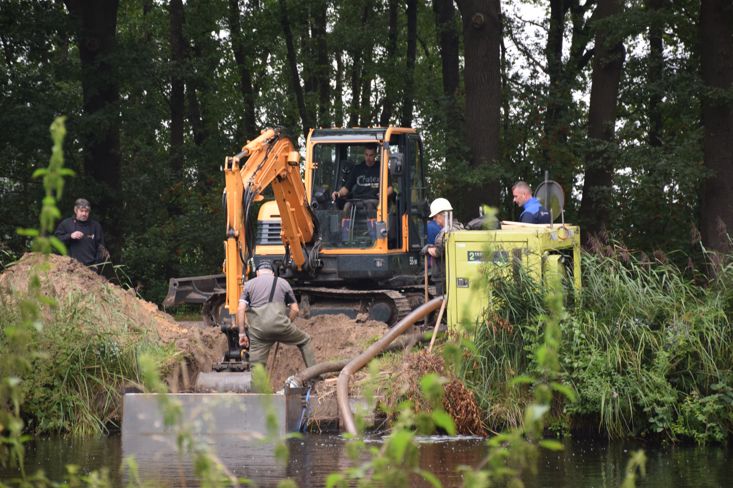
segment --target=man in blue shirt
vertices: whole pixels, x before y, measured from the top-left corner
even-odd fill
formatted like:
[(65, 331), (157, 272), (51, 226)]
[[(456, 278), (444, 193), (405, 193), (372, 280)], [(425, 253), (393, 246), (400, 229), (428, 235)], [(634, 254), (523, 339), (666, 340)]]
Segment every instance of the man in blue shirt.
[(518, 221), (525, 223), (542, 224), (547, 224), (551, 223), (550, 214), (546, 208), (542, 206), (539, 200), (533, 197), (531, 188), (525, 181), (518, 181), (512, 188), (513, 202), (523, 209)]
[[(426, 243), (429, 245), (434, 245), (436, 237), (443, 228), (436, 222), (435, 217), (427, 221), (427, 230)], [(428, 265), (432, 267), (432, 256), (428, 255)]]

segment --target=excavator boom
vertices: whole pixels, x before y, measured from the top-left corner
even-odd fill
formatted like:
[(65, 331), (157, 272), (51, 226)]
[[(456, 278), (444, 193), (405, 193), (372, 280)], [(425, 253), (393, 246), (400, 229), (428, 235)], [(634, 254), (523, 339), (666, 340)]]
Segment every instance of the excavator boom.
[(226, 306), (233, 317), (237, 311), (239, 298), (243, 286), (246, 267), (253, 254), (253, 237), (247, 235), (248, 222), (251, 205), (261, 198), (261, 194), (266, 188), (271, 187), (280, 213), (282, 241), (290, 252), (293, 265), (300, 271), (307, 266), (306, 246), (315, 238), (316, 226), (307, 201), (305, 188), (300, 173), (300, 156), (290, 139), (282, 135), (279, 130), (269, 128), (262, 131), (259, 137), (247, 143), (239, 154), (226, 158), (224, 163), (226, 204), (227, 215), (224, 272), (226, 276)]

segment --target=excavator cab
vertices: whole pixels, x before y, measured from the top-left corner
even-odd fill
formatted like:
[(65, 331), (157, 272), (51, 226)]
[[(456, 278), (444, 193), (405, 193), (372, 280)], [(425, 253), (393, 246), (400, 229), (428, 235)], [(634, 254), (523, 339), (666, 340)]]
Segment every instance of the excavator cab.
[[(418, 133), (412, 128), (380, 128), (312, 129), (307, 140), (306, 157), (303, 165), (305, 190), (317, 231), (315, 239), (307, 245), (310, 268), (297, 269), (292, 262), (284, 264), (282, 275), (290, 280), (301, 299), (301, 308), (317, 313), (344, 313), (352, 317), (361, 312), (367, 312), (371, 318), (393, 324), (418, 304), (424, 295), (423, 259), (419, 253), (426, 242), (426, 227), (429, 200), (424, 169), (422, 142)], [(343, 186), (350, 190), (345, 198), (332, 198)], [(366, 161), (371, 155), (375, 163), (366, 169)], [(255, 258), (265, 256), (257, 249)], [(361, 184), (359, 191), (351, 185)]]
[[(422, 144), (418, 135), (413, 129), (321, 129), (312, 131), (308, 141), (306, 161), (306, 185), (310, 194), (310, 203), (319, 225), (323, 251), (357, 249), (396, 254), (416, 252), (424, 245), (427, 196), (422, 158)], [(367, 153), (372, 148), (376, 149), (375, 163), (367, 175), (365, 169)], [(349, 192), (346, 198), (332, 199), (332, 194), (345, 186)], [(372, 193), (363, 191), (364, 186), (371, 177)], [(350, 186), (362, 183), (360, 195)], [(372, 178), (373, 173), (379, 175), (376, 180)]]

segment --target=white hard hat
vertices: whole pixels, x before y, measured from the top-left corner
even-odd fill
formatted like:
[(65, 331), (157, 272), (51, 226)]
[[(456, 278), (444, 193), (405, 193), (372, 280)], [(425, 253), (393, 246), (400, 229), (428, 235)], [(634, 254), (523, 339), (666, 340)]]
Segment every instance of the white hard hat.
[(450, 203), (447, 199), (443, 198), (436, 198), (430, 205), (430, 213), (429, 218), (432, 218), (438, 214), (445, 211), (452, 211), (453, 209)]

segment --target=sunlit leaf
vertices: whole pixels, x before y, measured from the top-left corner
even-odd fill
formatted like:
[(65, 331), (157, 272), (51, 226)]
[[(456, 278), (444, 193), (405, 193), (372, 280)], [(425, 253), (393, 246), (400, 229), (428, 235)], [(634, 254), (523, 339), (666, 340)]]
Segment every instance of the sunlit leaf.
[(36, 229), (32, 229), (18, 228), (16, 231), (18, 235), (30, 237), (35, 237), (39, 236), (39, 231)]
[(456, 435), (456, 429), (455, 424), (452, 417), (446, 412), (442, 410), (437, 410), (432, 412), (431, 417), (436, 426), (441, 428), (447, 432), (450, 436)]
[(539, 445), (544, 448), (553, 451), (560, 451), (564, 449), (564, 447), (562, 443), (556, 440), (546, 439), (539, 441)]
[(416, 469), (417, 473), (418, 474), (435, 488), (442, 488), (442, 484), (438, 478), (432, 473), (428, 471), (420, 469)]
[(550, 385), (553, 390), (561, 394), (565, 397), (572, 402), (576, 401), (577, 397), (574, 389), (569, 386), (560, 383), (552, 382)]
[(510, 385), (515, 386), (525, 384), (530, 384), (534, 383), (535, 379), (529, 376), (525, 375), (520, 375), (511, 379), (510, 384)]

